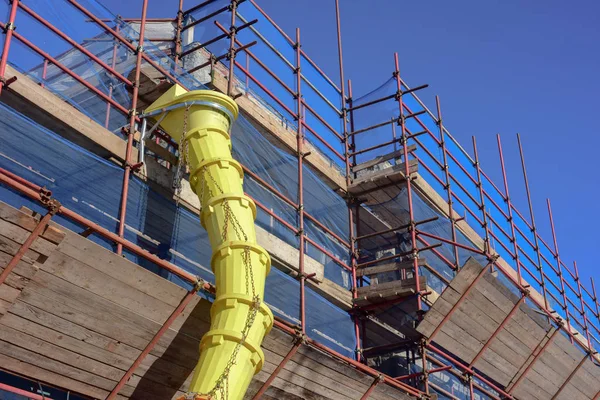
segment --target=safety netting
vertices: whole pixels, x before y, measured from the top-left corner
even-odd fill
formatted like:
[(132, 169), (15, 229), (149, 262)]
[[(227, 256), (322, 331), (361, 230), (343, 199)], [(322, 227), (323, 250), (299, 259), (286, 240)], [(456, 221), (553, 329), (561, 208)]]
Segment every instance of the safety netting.
[[(256, 42), (248, 51), (240, 52), (235, 59), (234, 70), (241, 90), (251, 93), (268, 107), (291, 127), (296, 127), (297, 101), (295, 94), (298, 90), (296, 68), (300, 66), (301, 81), (300, 88), (304, 104), (302, 114), (304, 119), (306, 139), (335, 165), (341, 168), (345, 163), (343, 158), (344, 148), (339, 136), (342, 131), (341, 108), (343, 104), (340, 90), (300, 48), (299, 58), (295, 46), (295, 38), (291, 38), (277, 27), (263, 12), (254, 1), (247, 1), (238, 5), (236, 13), (237, 25), (241, 26), (256, 21), (253, 25), (236, 32), (237, 48)], [(211, 16), (215, 13), (226, 8), (229, 4), (229, 0), (218, 0), (184, 15), (184, 32), (187, 36), (188, 43), (183, 48), (184, 52), (205, 43), (205, 49), (215, 56), (220, 57), (228, 52), (230, 40), (222, 34), (229, 32), (230, 13), (226, 12)], [(230, 61), (222, 58), (221, 62), (228, 67)]]
[[(63, 205), (111, 231), (117, 231), (123, 169), (82, 149), (5, 106), (0, 105), (0, 166), (41, 186), (46, 186)], [(197, 215), (151, 189), (146, 182), (135, 177), (130, 181), (125, 238), (166, 260), (209, 281), (214, 281), (210, 269), (210, 243)], [(339, 352), (351, 356), (356, 346), (350, 316), (307, 287), (306, 307), (307, 329), (319, 340)], [(277, 315), (293, 323), (299, 322), (299, 281), (273, 267), (267, 279), (265, 300)], [(253, 163), (243, 155), (253, 153), (255, 163), (268, 154), (268, 141), (242, 121), (235, 125), (233, 134), (234, 154), (243, 163)], [(247, 178), (245, 189), (293, 223), (295, 216), (273, 200), (258, 184)], [(3, 186), (0, 190), (0, 200), (17, 207), (25, 206), (43, 212), (40, 206)], [(256, 223), (294, 246), (296, 238), (274, 224), (266, 214), (260, 212)], [(124, 252), (127, 258), (183, 286), (185, 282), (169, 273), (159, 272), (158, 267), (131, 253)], [(341, 282), (345, 279), (339, 266), (327, 261), (326, 275)], [(56, 221), (67, 228), (79, 233), (83, 228), (57, 215)], [(114, 245), (97, 236), (90, 236), (91, 240), (111, 250)], [(315, 214), (330, 211), (331, 205), (313, 204)], [(324, 258), (309, 247), (307, 254), (317, 259)], [(311, 189), (315, 194), (325, 189), (316, 184), (317, 180), (313, 177), (315, 184)], [(285, 177), (279, 177), (290, 191), (294, 190)], [(273, 148), (269, 158), (278, 159), (277, 150)], [(279, 162), (291, 161), (280, 153)], [(269, 176), (266, 169), (257, 173)], [(314, 240), (320, 240), (318, 234), (314, 234)]]
[[(163, 51), (164, 47), (147, 39), (139, 44), (139, 24), (128, 23), (117, 17), (95, 0), (88, 0), (79, 2), (103, 24), (124, 38), (125, 42), (118, 40), (102, 26), (92, 20), (69, 2), (64, 0), (54, 1), (34, 0), (26, 3), (27, 10), (19, 7), (15, 21), (19, 34), (27, 43), (17, 37), (12, 41), (9, 58), (9, 64), (70, 103), (80, 111), (113, 132), (120, 134), (120, 128), (128, 124), (128, 113), (131, 106), (131, 84), (136, 62), (136, 52), (139, 48), (152, 62), (177, 77), (178, 81), (190, 89), (201, 89), (206, 87), (180, 67)], [(0, 14), (8, 13), (9, 3), (1, 3)], [(74, 45), (63, 38), (56, 30), (66, 35), (79, 46)], [(42, 23), (34, 15), (42, 18), (52, 25), (53, 29)], [(142, 60), (142, 68), (152, 69), (147, 60)]]
[[(131, 106), (131, 88), (126, 82), (133, 80), (137, 50), (141, 49), (154, 63), (167, 71), (189, 89), (205, 89), (200, 81), (173, 62), (171, 58), (149, 40), (139, 43), (139, 24), (124, 22), (94, 0), (80, 2), (83, 6), (115, 32), (126, 38), (129, 44), (122, 42), (67, 1), (51, 2), (32, 0), (26, 6), (81, 46), (74, 46), (24, 10), (19, 8), (16, 21), (28, 45), (21, 40), (14, 40), (9, 59), (11, 65), (71, 104), (98, 123), (119, 135), (129, 120), (128, 111)], [(3, 107), (6, 145), (2, 147), (2, 161), (6, 168), (50, 188), (66, 206), (113, 231), (117, 228), (120, 192), (123, 169), (92, 155), (38, 126), (29, 133), (25, 127), (34, 123)], [(134, 177), (129, 186), (125, 237), (158, 255), (208, 280), (213, 278), (209, 267), (210, 247), (196, 215), (154, 191), (142, 181)], [(241, 117), (232, 128), (233, 155), (247, 168), (290, 200), (297, 200), (298, 182), (297, 159), (274, 146), (259, 133), (250, 122)], [(326, 343), (344, 354), (352, 355), (355, 347), (350, 317), (310, 290), (306, 302), (308, 327), (320, 335)], [(345, 203), (308, 168), (304, 167), (304, 210), (341, 238), (348, 237), (348, 218)], [(319, 246), (306, 243), (305, 254), (324, 266), (324, 277), (348, 289), (352, 283), (346, 267), (349, 263), (348, 248), (307, 219), (304, 234)], [(298, 281), (273, 268), (266, 285), (274, 290), (266, 293), (266, 299), (280, 315), (293, 322), (298, 322)], [(298, 211), (248, 175), (244, 186), (248, 194), (290, 225), (297, 226)], [(298, 249), (298, 236), (283, 224), (259, 208), (256, 225)], [(128, 258), (174, 281), (182, 282), (143, 259), (127, 253)], [(303, 77), (307, 87), (323, 76), (307, 62)], [(4, 195), (14, 205), (24, 201), (8, 190)], [(96, 236), (93, 240), (110, 249), (111, 244)], [(24, 136), (22, 141), (10, 136), (19, 130)], [(0, 4), (0, 12), (7, 10), (6, 4)], [(77, 230), (76, 226), (63, 221), (71, 229)], [(309, 311), (312, 310), (332, 310), (327, 313)], [(149, 67), (148, 62), (144, 60), (141, 68)], [(111, 67), (112, 71), (107, 70), (100, 62)], [(244, 11), (253, 15), (248, 5)], [(306, 99), (312, 98), (307, 88)], [(319, 108), (316, 100), (311, 107)]]
[[(568, 309), (574, 327), (581, 332), (584, 328), (584, 322), (574, 304), (579, 304), (576, 281), (572, 273), (563, 273), (566, 284), (561, 286), (559, 268), (555, 252), (541, 239), (536, 242), (533, 226), (508, 200), (504, 190), (500, 189), (477, 164), (473, 156), (463, 149), (446, 129), (441, 133), (437, 118), (413, 92), (402, 96), (406, 134), (408, 138), (409, 160), (417, 160), (419, 181), (436, 193), (442, 202), (433, 203), (421, 190), (413, 190), (413, 205), (416, 222), (437, 216), (438, 220), (417, 226), (418, 230), (452, 241), (452, 223), (446, 216), (448, 212), (448, 186), (453, 209), (461, 220), (481, 239), (489, 237), (491, 249), (515, 270), (520, 269), (524, 281), (547, 299), (549, 307), (566, 319)], [(355, 165), (398, 151), (402, 148), (399, 101), (393, 96), (398, 90), (396, 77), (392, 77), (376, 89), (354, 100), (352, 106), (356, 107), (389, 96), (387, 100), (352, 111), (351, 118), (352, 131), (360, 131), (353, 137), (357, 154), (353, 161)], [(454, 276), (450, 264), (456, 264), (454, 252), (456, 247), (459, 256), (458, 265), (462, 266), (468, 257), (474, 256), (485, 266), (488, 261), (481, 255), (448, 243), (442, 243), (441, 247), (420, 253), (435, 271), (421, 269), (420, 273), (426, 274), (429, 285), (437, 290), (444, 288), (443, 278), (450, 279)], [(408, 205), (406, 191), (402, 191), (394, 198), (383, 200), (378, 204), (369, 204), (369, 208), (377, 215), (408, 215)], [(397, 154), (375, 168), (381, 169), (405, 162), (403, 154)], [(474, 249), (479, 248), (457, 228), (455, 241)], [(498, 279), (517, 294), (518, 288), (503, 274), (498, 274)], [(419, 239), (419, 247), (439, 242), (424, 236)], [(403, 247), (400, 239), (400, 247), (409, 251), (407, 237)], [(540, 308), (528, 298), (527, 303), (535, 308)], [(401, 90), (406, 91), (410, 89), (403, 81)], [(444, 168), (446, 164), (449, 172), (447, 179)], [(370, 255), (375, 258), (377, 253), (371, 249)], [(408, 222), (407, 216), (397, 222)], [(581, 295), (587, 299), (587, 295), (584, 290)], [(514, 225), (514, 237), (512, 231), (511, 220)], [(562, 264), (563, 271), (568, 268)]]

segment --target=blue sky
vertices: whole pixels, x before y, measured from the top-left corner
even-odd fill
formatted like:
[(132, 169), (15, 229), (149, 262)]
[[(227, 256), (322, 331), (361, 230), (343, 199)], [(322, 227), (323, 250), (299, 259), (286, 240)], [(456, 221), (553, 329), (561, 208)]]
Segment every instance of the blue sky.
[[(600, 91), (600, 51), (600, 3), (592, 0), (563, 1), (467, 0), (448, 2), (437, 0), (425, 2), (386, 0), (363, 1), (341, 0), (345, 76), (352, 79), (355, 96), (368, 92), (388, 78), (393, 68), (393, 52), (399, 52), (403, 78), (411, 85), (427, 83), (431, 86), (419, 95), (432, 108), (435, 94), (441, 96), (445, 125), (470, 153), (472, 135), (477, 136), (483, 168), (500, 188), (502, 184), (495, 134), (502, 135), (512, 201), (527, 216), (527, 206), (515, 134), (521, 133), (527, 161), (537, 225), (544, 238), (551, 243), (551, 238), (545, 200), (548, 196), (552, 202), (561, 256), (569, 266), (575, 258), (584, 276), (597, 275), (595, 251), (599, 236), (595, 228), (600, 225), (596, 198), (600, 193), (600, 179), (597, 175), (596, 152), (600, 145), (599, 129), (594, 117), (600, 105), (597, 95)], [(258, 0), (260, 4), (289, 35), (293, 37), (296, 26), (301, 28), (303, 48), (334, 80), (338, 80), (337, 48), (335, 32), (334, 0)], [(126, 17), (139, 16), (142, 1), (130, 2), (103, 0), (112, 11)], [(151, 1), (149, 17), (175, 16), (178, 0)], [(198, 2), (185, 1), (185, 10)]]

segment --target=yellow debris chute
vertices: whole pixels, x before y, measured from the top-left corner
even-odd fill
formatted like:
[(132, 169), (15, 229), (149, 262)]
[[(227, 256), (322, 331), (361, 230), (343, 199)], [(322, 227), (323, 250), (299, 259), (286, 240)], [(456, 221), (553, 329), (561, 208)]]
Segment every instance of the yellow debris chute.
[(241, 165), (231, 157), (230, 128), (238, 114), (237, 104), (229, 97), (214, 91), (187, 91), (176, 84), (154, 102), (144, 113), (144, 118), (150, 118), (156, 122), (179, 144), (180, 164), (189, 166), (191, 187), (200, 200), (201, 208), (200, 221), (208, 233), (212, 251), (211, 268), (215, 275), (216, 297), (211, 309), (211, 328), (203, 337), (200, 344), (200, 357), (187, 394), (196, 399), (208, 399), (233, 400), (242, 399), (254, 375), (260, 371), (264, 362), (264, 355), (260, 347), (263, 339), (273, 326), (273, 315), (263, 301), (265, 281), (270, 269), (271, 260), (267, 251), (257, 245), (254, 221), (256, 217), (256, 204), (243, 192), (243, 171)]

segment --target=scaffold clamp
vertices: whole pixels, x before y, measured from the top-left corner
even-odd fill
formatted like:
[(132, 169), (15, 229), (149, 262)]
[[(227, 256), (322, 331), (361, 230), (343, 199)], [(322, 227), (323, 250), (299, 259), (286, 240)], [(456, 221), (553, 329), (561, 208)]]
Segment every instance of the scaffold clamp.
[(3, 77), (0, 77), (0, 82), (4, 88), (6, 88), (11, 84), (18, 80), (17, 76), (13, 76), (13, 77), (7, 79)]
[(59, 201), (52, 197), (52, 192), (44, 186), (40, 191), (40, 201), (48, 210), (51, 215), (54, 215), (60, 210), (61, 204)]

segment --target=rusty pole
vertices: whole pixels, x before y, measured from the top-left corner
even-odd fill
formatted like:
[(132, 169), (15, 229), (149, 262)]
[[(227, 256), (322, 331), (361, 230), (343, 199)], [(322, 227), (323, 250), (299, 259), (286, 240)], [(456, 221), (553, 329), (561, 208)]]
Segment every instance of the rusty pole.
[[(136, 51), (136, 56), (135, 79), (133, 83), (132, 100), (131, 109), (129, 110), (130, 120), (126, 152), (121, 201), (119, 219), (118, 236), (122, 238), (124, 237), (126, 215), (128, 194), (130, 175), (132, 171), (131, 156), (136, 128), (136, 120), (138, 96), (141, 71), (141, 67), (146, 21), (148, 4), (148, 0), (143, 0), (142, 13), (140, 25), (140, 30), (138, 44)], [(122, 254), (123, 247), (121, 243), (117, 243), (117, 254)]]
[(6, 71), (6, 67), (8, 62), (8, 56), (11, 44), (11, 41), (15, 27), (15, 21), (19, 0), (13, 0), (11, 7), (7, 24), (5, 26), (5, 37), (2, 54), (0, 61), (0, 95), (2, 92), (3, 86), (8, 85), (4, 75)]
[(36, 239), (40, 236), (54, 214), (54, 212), (49, 210), (39, 222), (34, 229), (29, 235), (8, 264), (4, 268), (4, 269), (0, 275), (0, 285), (2, 285), (15, 267), (16, 267), (22, 258)]
[(156, 345), (160, 339), (169, 328), (175, 320), (185, 309), (195, 296), (200, 287), (196, 284), (192, 290), (188, 291), (175, 310), (171, 314), (137, 358), (131, 366), (125, 373), (108, 396), (106, 400), (111, 400), (116, 399), (120, 391), (125, 385), (146, 357)]

